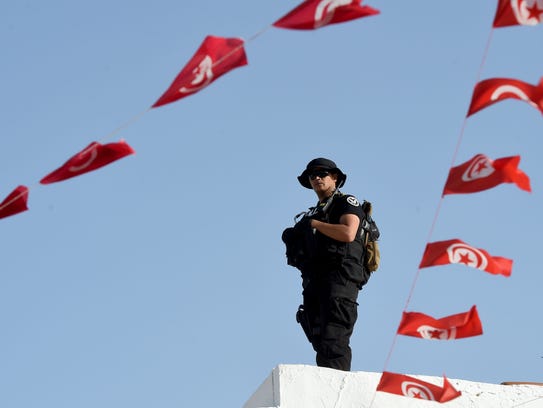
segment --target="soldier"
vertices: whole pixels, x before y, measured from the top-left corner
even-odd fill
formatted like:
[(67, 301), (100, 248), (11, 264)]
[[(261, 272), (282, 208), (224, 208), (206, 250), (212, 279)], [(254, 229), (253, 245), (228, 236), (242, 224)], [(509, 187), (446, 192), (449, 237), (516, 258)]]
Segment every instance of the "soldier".
[(346, 181), (346, 176), (330, 159), (318, 158), (309, 162), (298, 179), (301, 185), (314, 191), (319, 199), (317, 205), (309, 209), (294, 227), (285, 229), (282, 238), (287, 248), (287, 262), (301, 271), (303, 291), (303, 305), (300, 306), (296, 317), (316, 352), (316, 361), (318, 366), (350, 371), (352, 355), (350, 345), (350, 340), (357, 317), (357, 302), (358, 292), (369, 279), (370, 272), (364, 269), (364, 240), (362, 227), (365, 215), (362, 205), (353, 195), (344, 194), (339, 191)]

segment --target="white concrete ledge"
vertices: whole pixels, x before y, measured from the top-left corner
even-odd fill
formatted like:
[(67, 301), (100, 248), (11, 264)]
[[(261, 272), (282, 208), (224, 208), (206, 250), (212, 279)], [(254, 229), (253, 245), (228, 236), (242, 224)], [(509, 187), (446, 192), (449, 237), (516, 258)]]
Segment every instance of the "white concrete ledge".
[[(434, 407), (455, 408), (543, 408), (543, 386), (532, 384), (523, 384), (501, 385), (450, 379), (451, 384), (463, 394), (454, 400), (442, 404), (431, 401), (426, 401), (375, 391), (382, 373), (360, 372), (346, 372), (306, 365), (278, 365), (246, 403), (243, 408), (371, 408), (430, 408)], [(420, 376), (407, 374), (416, 378), (441, 386), (443, 382), (443, 377)]]

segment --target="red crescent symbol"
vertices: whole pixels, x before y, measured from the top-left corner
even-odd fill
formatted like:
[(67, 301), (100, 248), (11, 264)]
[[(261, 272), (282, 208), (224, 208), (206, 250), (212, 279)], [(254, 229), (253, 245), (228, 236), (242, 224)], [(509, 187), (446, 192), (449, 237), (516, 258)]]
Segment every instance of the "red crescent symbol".
[(476, 156), (468, 168), (462, 175), (462, 181), (467, 182), (477, 179), (483, 178), (488, 176), (494, 172), (494, 169), (492, 165), (493, 161), (487, 157), (481, 154), (481, 155)]
[(404, 381), (401, 385), (402, 393), (406, 396), (419, 399), (426, 400), (435, 401), (435, 398), (433, 394), (430, 389), (421, 384), (414, 382), (408, 381)]
[(447, 252), (451, 263), (458, 263), (473, 267), (481, 270), (485, 270), (488, 264), (488, 261), (486, 257), (481, 251), (466, 244), (460, 243), (456, 243), (451, 245), (447, 248)]

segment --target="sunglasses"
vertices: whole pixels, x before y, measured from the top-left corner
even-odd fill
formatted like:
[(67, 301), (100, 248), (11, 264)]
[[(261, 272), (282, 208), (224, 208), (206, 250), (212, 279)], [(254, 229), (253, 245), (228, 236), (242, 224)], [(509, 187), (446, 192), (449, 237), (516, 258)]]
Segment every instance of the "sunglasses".
[(322, 179), (329, 175), (330, 175), (330, 171), (324, 170), (317, 170), (310, 173), (309, 172), (309, 177), (311, 180), (315, 180), (318, 177)]

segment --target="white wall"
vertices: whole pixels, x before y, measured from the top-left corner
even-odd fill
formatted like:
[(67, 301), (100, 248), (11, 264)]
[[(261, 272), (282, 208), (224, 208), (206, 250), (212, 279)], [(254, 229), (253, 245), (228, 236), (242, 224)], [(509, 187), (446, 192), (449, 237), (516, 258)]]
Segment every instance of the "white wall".
[[(426, 401), (375, 391), (380, 378), (381, 373), (357, 372), (344, 372), (325, 368), (303, 365), (278, 365), (242, 408), (419, 408), (431, 408), (435, 407), (450, 408), (543, 408), (543, 386), (533, 385), (501, 385), (449, 379), (452, 385), (458, 390), (462, 392), (462, 396), (443, 404), (431, 401)], [(442, 386), (443, 378), (411, 375), (424, 381)]]

